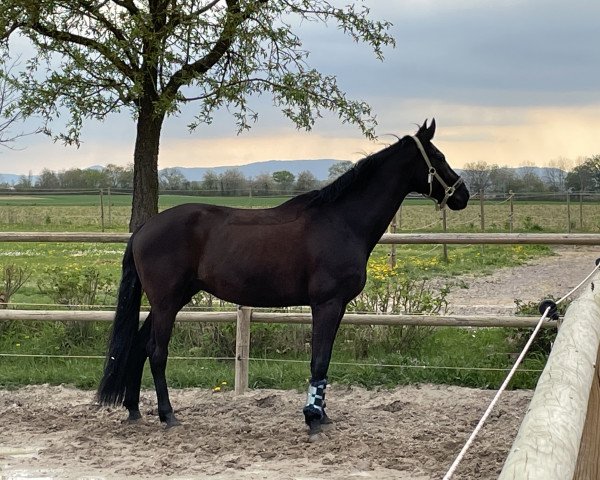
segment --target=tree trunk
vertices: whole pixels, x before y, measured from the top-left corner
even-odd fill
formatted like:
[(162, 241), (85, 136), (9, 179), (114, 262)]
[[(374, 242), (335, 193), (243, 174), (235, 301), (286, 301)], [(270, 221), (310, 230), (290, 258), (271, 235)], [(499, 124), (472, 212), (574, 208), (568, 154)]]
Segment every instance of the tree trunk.
[(152, 100), (142, 100), (137, 123), (137, 130), (134, 153), (133, 195), (132, 212), (129, 227), (130, 232), (134, 231), (152, 216), (158, 213), (158, 157), (161, 129), (164, 118), (164, 114), (156, 114)]

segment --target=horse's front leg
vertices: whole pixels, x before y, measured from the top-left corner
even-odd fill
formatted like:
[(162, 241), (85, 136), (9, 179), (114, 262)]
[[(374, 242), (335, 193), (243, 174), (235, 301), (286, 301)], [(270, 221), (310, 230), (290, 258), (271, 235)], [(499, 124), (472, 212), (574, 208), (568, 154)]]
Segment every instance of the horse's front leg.
[(331, 357), (334, 340), (345, 310), (345, 304), (338, 300), (331, 300), (324, 303), (312, 306), (312, 315), (313, 319), (312, 336), (311, 378), (308, 390), (307, 402), (303, 410), (305, 421), (309, 428), (309, 435), (312, 436), (321, 432), (322, 425), (330, 422), (329, 418), (325, 412), (325, 391), (327, 383), (327, 373)]

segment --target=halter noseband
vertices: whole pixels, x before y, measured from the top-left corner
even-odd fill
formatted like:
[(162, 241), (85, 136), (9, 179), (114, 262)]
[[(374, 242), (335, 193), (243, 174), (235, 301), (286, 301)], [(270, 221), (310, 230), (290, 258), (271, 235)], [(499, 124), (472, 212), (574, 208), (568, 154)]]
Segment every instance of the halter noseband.
[(448, 186), (444, 179), (440, 176), (435, 167), (433, 167), (420, 141), (417, 136), (413, 136), (414, 139), (419, 150), (429, 169), (428, 174), (429, 193), (428, 197), (433, 199), (432, 194), (433, 182), (433, 178), (437, 179), (444, 189), (445, 195), (442, 201), (438, 203), (436, 199), (437, 206), (440, 210), (444, 208), (449, 198), (455, 193), (456, 189), (463, 181), (462, 177), (459, 176), (455, 183), (451, 186)]

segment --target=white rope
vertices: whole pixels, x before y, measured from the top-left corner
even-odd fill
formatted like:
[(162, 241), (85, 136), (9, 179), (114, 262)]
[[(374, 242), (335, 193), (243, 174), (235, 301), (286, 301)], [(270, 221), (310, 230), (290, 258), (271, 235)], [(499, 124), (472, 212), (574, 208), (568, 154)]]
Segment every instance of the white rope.
[[(474, 430), (442, 480), (450, 480), (452, 476), (468, 450), (499, 399), (511, 380), (518, 367), (523, 360), (547, 316), (552, 306), (548, 306), (538, 322), (533, 332), (516, 361), (513, 367), (510, 371)], [(600, 261), (587, 277), (579, 284), (568, 293), (556, 302), (556, 306), (561, 303), (584, 284), (600, 267)]]
[(547, 316), (548, 313), (551, 307), (547, 307), (535, 328), (533, 333), (506, 378), (474, 430), (459, 454), (442, 480), (449, 480), (452, 476), (468, 450), (490, 414), (498, 400), (510, 381), (527, 352)]
[(588, 281), (592, 276), (600, 267), (600, 261), (596, 266), (584, 280), (583, 280), (575, 287), (568, 293), (562, 297), (557, 301), (556, 302), (557, 305), (561, 303), (572, 294), (581, 287), (584, 283)]

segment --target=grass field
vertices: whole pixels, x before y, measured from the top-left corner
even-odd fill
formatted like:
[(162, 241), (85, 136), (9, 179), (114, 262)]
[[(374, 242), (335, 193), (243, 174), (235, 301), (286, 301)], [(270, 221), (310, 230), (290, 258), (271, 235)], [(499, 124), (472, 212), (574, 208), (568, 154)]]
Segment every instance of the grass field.
[[(482, 387), (497, 387), (512, 360), (511, 332), (504, 329), (434, 329), (426, 333), (423, 341), (403, 342), (398, 327), (341, 327), (329, 376), (332, 381), (373, 386), (417, 382), (436, 382)], [(4, 357), (0, 363), (0, 386), (12, 386), (33, 383), (67, 383), (87, 388), (96, 386), (103, 364), (103, 358), (56, 358), (48, 356), (103, 356), (109, 328), (107, 324), (30, 323), (0, 322), (0, 354), (42, 355), (38, 357)], [(10, 265), (26, 269), (31, 276), (11, 300), (19, 308), (56, 308), (58, 284), (75, 289), (84, 288), (91, 270), (96, 274), (102, 287), (95, 296), (91, 308), (113, 308), (124, 244), (2, 243), (0, 247), (0, 268)], [(251, 387), (303, 388), (308, 376), (310, 327), (305, 326), (253, 325), (250, 376)], [(403, 246), (398, 249), (399, 263), (415, 278), (448, 277), (465, 272), (482, 273), (501, 266), (518, 264), (534, 256), (548, 254), (548, 248), (536, 246), (449, 246), (449, 263), (441, 260), (441, 246)], [(0, 200), (0, 227), (5, 231), (98, 231), (100, 226), (98, 196), (54, 196), (32, 200)], [(177, 325), (171, 348), (172, 357), (234, 357), (235, 325)], [(169, 379), (173, 386), (213, 386), (233, 383), (233, 360), (174, 359), (169, 362)], [(431, 202), (411, 199), (402, 211), (400, 231), (440, 231), (440, 219)], [(161, 196), (161, 208), (193, 200), (243, 207), (264, 207), (279, 204), (284, 198), (194, 198), (179, 196)], [(105, 204), (105, 230), (125, 231), (129, 216), (129, 196), (111, 196), (111, 228)], [(523, 204), (515, 208), (532, 219), (547, 218), (555, 222), (554, 230), (545, 221), (542, 231), (559, 231), (560, 205)], [(479, 230), (479, 204), (472, 204), (463, 212), (451, 212), (449, 218), (450, 231)], [(496, 213), (498, 231), (508, 206), (489, 205), (486, 216), (492, 227)], [(532, 387), (537, 379), (537, 371), (518, 373), (513, 387)], [(597, 208), (585, 204), (591, 231), (598, 231)], [(526, 361), (525, 368), (537, 370), (544, 364), (545, 356), (537, 353)], [(390, 247), (378, 246), (374, 255), (375, 261), (384, 263)], [(539, 231), (537, 221), (529, 220), (520, 223), (532, 231)], [(152, 384), (146, 372), (144, 385)], [(372, 364), (400, 366), (379, 367)]]
[[(0, 230), (5, 231), (99, 231), (126, 231), (131, 211), (131, 195), (113, 195), (109, 198), (105, 195), (101, 206), (99, 195), (82, 195), (20, 196), (0, 197)], [(512, 229), (516, 232), (567, 232), (569, 224), (566, 203), (519, 201), (513, 204)], [(409, 199), (404, 202), (399, 219), (398, 231), (414, 232), (423, 231), (442, 231), (442, 221), (432, 202), (425, 199)], [(196, 202), (244, 208), (265, 208), (276, 206), (289, 197), (201, 197), (178, 195), (160, 195), (159, 210), (184, 203)], [(573, 202), (570, 207), (570, 223), (572, 232), (600, 232), (600, 205), (595, 202), (586, 202), (581, 205)], [(458, 232), (481, 231), (481, 207), (478, 200), (473, 200), (465, 210), (458, 212), (447, 210), (447, 231)], [(505, 201), (488, 201), (484, 202), (484, 230), (490, 232), (510, 232), (510, 205)]]

